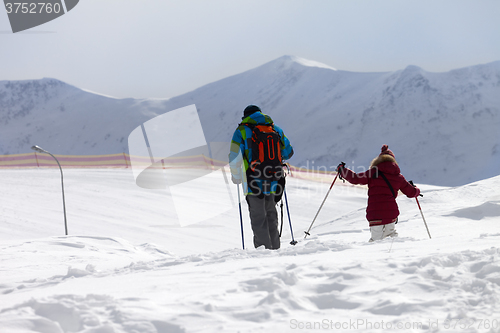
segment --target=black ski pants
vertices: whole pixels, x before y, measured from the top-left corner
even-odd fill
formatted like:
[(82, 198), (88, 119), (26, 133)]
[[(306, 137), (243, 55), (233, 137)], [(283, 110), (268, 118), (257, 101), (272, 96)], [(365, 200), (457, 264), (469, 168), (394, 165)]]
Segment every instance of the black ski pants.
[(254, 237), (253, 239), (255, 248), (264, 245), (266, 249), (280, 249), (280, 240), (278, 228), (278, 215), (276, 209), (274, 198), (274, 194), (269, 195), (265, 195), (264, 198), (259, 199), (256, 195), (247, 195), (246, 198), (249, 208), (249, 213)]

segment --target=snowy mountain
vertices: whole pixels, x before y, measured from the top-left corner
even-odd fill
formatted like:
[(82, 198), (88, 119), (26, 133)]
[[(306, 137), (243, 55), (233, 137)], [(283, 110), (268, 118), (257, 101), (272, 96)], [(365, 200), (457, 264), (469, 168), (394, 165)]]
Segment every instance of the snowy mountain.
[(127, 152), (127, 137), (130, 131), (145, 121), (165, 112), (196, 103), (207, 142), (228, 141), (241, 118), (244, 107), (249, 104), (257, 104), (281, 126), (291, 141), (296, 153), (290, 162), (295, 166), (331, 170), (341, 161), (357, 171), (363, 170), (378, 153), (382, 144), (388, 144), (395, 153), (404, 175), (418, 183), (445, 185), (460, 185), (499, 174), (500, 165), (500, 62), (463, 68), (444, 73), (431, 73), (414, 66), (388, 73), (359, 73), (337, 70), (326, 65), (292, 56), (284, 56), (259, 67), (201, 87), (191, 92), (166, 100), (115, 99), (90, 93), (52, 79), (33, 81), (0, 81), (0, 121), (2, 125), (0, 154), (28, 153), (30, 145), (38, 144), (56, 154), (98, 154)]
[(178, 106), (195, 101), (207, 136), (212, 141), (222, 141), (229, 137), (240, 119), (243, 107), (251, 103), (258, 104), (282, 127), (294, 146), (296, 154), (291, 163), (309, 168), (322, 167), (332, 171), (341, 160), (356, 170), (363, 170), (380, 151), (380, 147), (385, 143), (394, 151), (404, 173), (410, 179), (430, 184), (453, 185), (463, 184), (500, 174), (500, 62), (466, 68), (443, 73), (430, 73), (414, 66), (390, 73), (356, 73), (337, 70), (305, 61), (295, 57), (283, 57), (258, 68), (205, 86), (185, 95), (174, 98), (168, 102)]
[[(39, 145), (55, 154), (68, 155), (94, 155), (127, 152), (127, 137), (132, 130), (143, 122), (156, 116), (155, 100), (145, 101), (130, 99), (116, 99), (88, 92), (54, 79), (23, 81), (0, 81), (0, 123), (2, 128), (0, 132), (0, 154), (15, 154), (31, 152), (30, 147), (35, 144)], [(161, 106), (158, 114), (165, 113), (165, 109)]]

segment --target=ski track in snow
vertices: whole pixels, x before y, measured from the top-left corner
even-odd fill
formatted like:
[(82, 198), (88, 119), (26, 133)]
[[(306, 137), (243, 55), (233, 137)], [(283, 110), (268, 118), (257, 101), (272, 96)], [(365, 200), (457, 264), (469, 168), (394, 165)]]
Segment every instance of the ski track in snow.
[[(216, 331), (220, 329), (235, 329), (242, 321), (249, 331), (257, 331), (271, 324), (284, 329), (291, 314), (298, 319), (320, 320), (331, 317), (350, 318), (354, 314), (373, 321), (383, 319), (387, 322), (416, 321), (415, 316), (425, 323), (425, 318), (433, 318), (434, 311), (448, 311), (451, 318), (492, 318), (498, 311), (500, 279), (499, 249), (494, 247), (480, 251), (463, 251), (456, 253), (420, 257), (390, 256), (372, 263), (354, 259), (347, 262), (336, 263), (340, 256), (349, 256), (349, 251), (364, 250), (370, 245), (386, 252), (390, 241), (373, 244), (341, 245), (334, 241), (322, 241), (315, 239), (293, 248), (289, 247), (276, 252), (231, 250), (203, 255), (161, 258), (155, 260), (134, 262), (120, 268), (98, 271), (90, 263), (84, 268), (69, 267), (67, 274), (25, 281), (13, 288), (2, 287), (2, 294), (28, 293), (49, 287), (59, 289), (57, 285), (71, 284), (53, 295), (33, 298), (15, 306), (2, 309), (0, 318), (3, 327), (9, 327), (21, 321), (34, 327), (52, 327), (48, 332), (65, 332), (76, 332), (91, 328), (97, 333), (116, 330), (146, 332), (183, 332), (185, 327), (195, 326), (188, 331)], [(134, 291), (125, 292), (113, 286), (117, 282), (124, 285), (144, 279), (147, 287), (137, 295)], [(93, 294), (67, 293), (69, 288), (78, 290), (80, 285), (87, 289), (107, 290), (110, 292)], [(165, 297), (159, 304), (152, 302), (151, 287)], [(163, 277), (161, 283), (150, 285), (147, 280), (159, 275)], [(381, 281), (381, 272), (385, 272), (391, 284)], [(192, 291), (179, 292), (177, 288), (188, 288)], [(395, 243), (407, 242), (409, 239), (398, 239)], [(125, 250), (117, 246), (116, 251)]]
[[(369, 233), (364, 216), (366, 194), (363, 188), (335, 186), (308, 239), (304, 240), (301, 232), (306, 230), (327, 189), (308, 198), (310, 193), (304, 190), (318, 184), (292, 179), (289, 183), (288, 191), (297, 246), (289, 246), (290, 234), (284, 235), (281, 250), (238, 249), (239, 226), (236, 222), (237, 208), (215, 221), (208, 221), (206, 228), (168, 228), (164, 231), (152, 225), (135, 226), (126, 223), (126, 210), (116, 218), (122, 222), (123, 229), (132, 228), (130, 235), (123, 230), (120, 237), (97, 235), (110, 233), (106, 226), (112, 221), (106, 218), (95, 225), (91, 219), (69, 215), (70, 236), (18, 237), (16, 232), (10, 237), (3, 231), (0, 252), (1, 271), (0, 292), (0, 332), (95, 332), (266, 332), (321, 331), (303, 328), (327, 320), (336, 323), (358, 323), (343, 331), (386, 332), (381, 328), (366, 327), (367, 321), (373, 324), (422, 323), (415, 328), (391, 331), (418, 332), (499, 332), (496, 328), (479, 326), (480, 320), (499, 321), (500, 269), (500, 239), (498, 203), (500, 176), (462, 187), (450, 188), (423, 186), (424, 197), (421, 202), (433, 238), (429, 240), (414, 200), (398, 197), (401, 214), (397, 229), (401, 237), (368, 244)], [(127, 192), (128, 182), (118, 182), (126, 172), (117, 170), (87, 171), (72, 170), (74, 188), (90, 182), (98, 192), (106, 194), (107, 189), (114, 195), (100, 197), (109, 215), (118, 214), (123, 196), (135, 195), (139, 210), (141, 201), (150, 201), (159, 193)], [(22, 228), (28, 236), (35, 222), (47, 227), (61, 220), (60, 207), (38, 218), (30, 217), (40, 205), (46, 204), (42, 197), (43, 187), (34, 189), (37, 199), (31, 202), (22, 188), (33, 184), (33, 175), (39, 179), (38, 171), (2, 171), (4, 177), (17, 177), (19, 192), (8, 186), (12, 193), (6, 204), (24, 197), (27, 214), (5, 210), (1, 222), (24, 220)], [(91, 206), (96, 200), (82, 188), (80, 196), (75, 192), (71, 208), (80, 212), (80, 206)], [(460, 319), (464, 329), (446, 329), (445, 322)], [(251, 232), (245, 215), (246, 247), (251, 245)], [(79, 230), (77, 224), (92, 231), (87, 234), (72, 234), (71, 230)], [(143, 218), (156, 215), (146, 204)], [(190, 249), (175, 245), (190, 242)], [(108, 178), (108, 183), (93, 181)], [(50, 175), (51, 170), (43, 170), (43, 174)], [(220, 244), (226, 239), (223, 250)]]

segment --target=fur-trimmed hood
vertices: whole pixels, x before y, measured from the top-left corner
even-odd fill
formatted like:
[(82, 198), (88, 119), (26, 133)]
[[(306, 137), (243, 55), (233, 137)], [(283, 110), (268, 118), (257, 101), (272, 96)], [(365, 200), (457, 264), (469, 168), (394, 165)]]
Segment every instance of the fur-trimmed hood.
[(397, 164), (397, 162), (395, 158), (389, 155), (385, 154), (382, 154), (373, 159), (370, 165), (370, 168), (377, 166), (381, 163), (384, 162), (392, 162), (396, 164)]
[(390, 173), (399, 174), (400, 170), (397, 162), (395, 158), (390, 155), (386, 154), (382, 154), (373, 159), (371, 163), (370, 168), (376, 167), (381, 171), (386, 173)]

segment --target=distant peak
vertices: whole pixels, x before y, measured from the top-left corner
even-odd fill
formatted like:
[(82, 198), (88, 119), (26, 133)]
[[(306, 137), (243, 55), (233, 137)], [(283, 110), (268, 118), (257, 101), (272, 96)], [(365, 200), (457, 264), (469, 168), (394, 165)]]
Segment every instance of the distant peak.
[(295, 56), (291, 55), (285, 55), (273, 61), (274, 63), (278, 63), (283, 65), (288, 66), (295, 64), (298, 64), (307, 67), (312, 67), (323, 68), (333, 70), (338, 70), (334, 68), (325, 64), (312, 60), (310, 60)]
[(44, 77), (44, 78), (38, 80), (34, 80), (32, 81), (37, 81), (47, 83), (53, 83), (62, 84), (66, 84), (66, 83), (60, 80), (53, 78)]
[(479, 69), (477, 68), (486, 69), (484, 68), (500, 69), (500, 61), (495, 61), (489, 63), (476, 65), (467, 67), (464, 68), (467, 69)]
[(49, 85), (66, 85), (66, 83), (62, 81), (52, 78), (44, 78), (40, 79), (35, 79), (19, 80), (15, 80), (1, 81), (4, 82), (9, 82), (13, 84), (28, 84)]
[(424, 70), (420, 67), (413, 65), (409, 65), (403, 70), (406, 72), (420, 72)]
[(401, 70), (396, 71), (395, 73), (397, 73), (399, 77), (414, 77), (420, 75), (425, 75), (425, 71), (420, 67), (413, 65), (408, 65), (408, 66)]
[(80, 90), (80, 89), (76, 87), (66, 83), (60, 80), (52, 78), (44, 78), (40, 79), (16, 80), (0, 81), (0, 90), (16, 92), (18, 94), (22, 94), (27, 98), (26, 96), (36, 95), (42, 92), (46, 93), (50, 95), (58, 94), (60, 92), (66, 92)]

